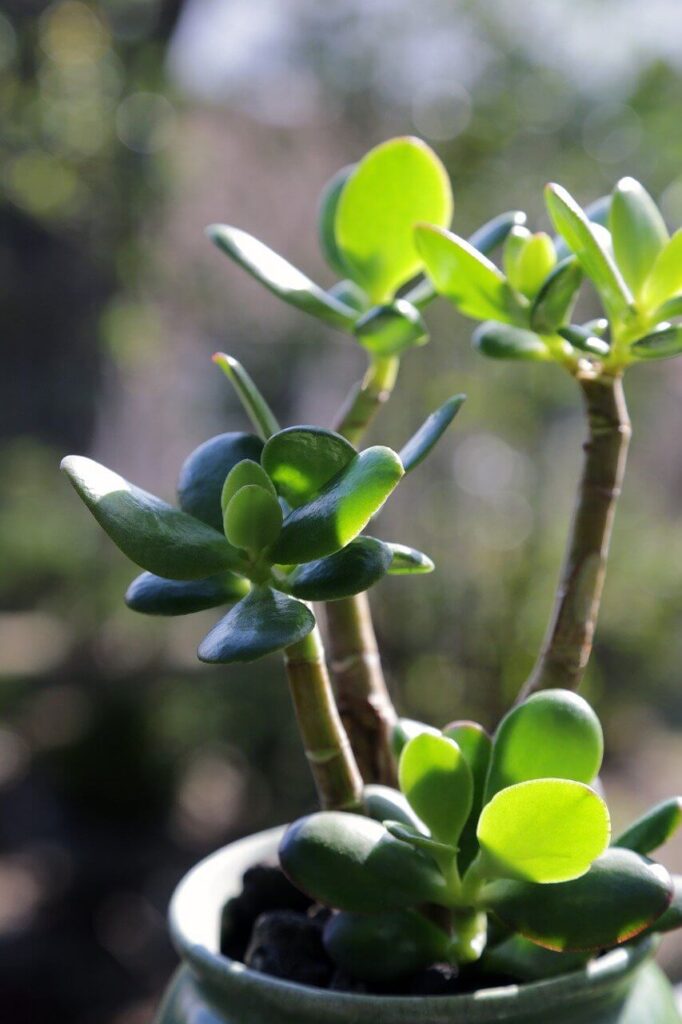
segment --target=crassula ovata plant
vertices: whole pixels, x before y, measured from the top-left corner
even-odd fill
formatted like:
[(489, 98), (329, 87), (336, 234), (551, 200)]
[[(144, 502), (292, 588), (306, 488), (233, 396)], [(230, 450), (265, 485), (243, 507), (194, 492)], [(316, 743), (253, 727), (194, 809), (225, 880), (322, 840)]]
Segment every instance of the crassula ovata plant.
[[(502, 213), (465, 240), (449, 231), (454, 205), (447, 173), (433, 152), (418, 139), (398, 138), (376, 147), (359, 163), (342, 170), (325, 189), (320, 208), (320, 242), (339, 283), (326, 290), (243, 230), (215, 224), (208, 233), (221, 250), (285, 302), (351, 335), (367, 354), (367, 370), (330, 428), (304, 425), (281, 428), (254, 382), (236, 360), (219, 352), (214, 358), (231, 382), (257, 432), (214, 436), (189, 456), (180, 473), (177, 509), (87, 458), (68, 457), (63, 466), (80, 496), (118, 547), (144, 571), (126, 592), (128, 607), (146, 614), (173, 615), (231, 605), (201, 643), (198, 657), (209, 662), (247, 661), (282, 649), (296, 717), (323, 809), (291, 825), (281, 845), (281, 865), (299, 888), (335, 911), (325, 928), (326, 950), (341, 967), (357, 977), (381, 982), (440, 960), (534, 978), (563, 972), (597, 953), (647, 932), (671, 930), (682, 925), (682, 885), (649, 857), (682, 822), (682, 802), (676, 797), (655, 807), (615, 840), (598, 777), (603, 753), (602, 729), (592, 708), (576, 693), (589, 659), (630, 432), (621, 375), (630, 364), (682, 353), (682, 231), (671, 238), (651, 197), (630, 178), (585, 213), (561, 187), (548, 186), (546, 206), (558, 237), (528, 231), (521, 212)], [(448, 399), (398, 452), (382, 445), (360, 448), (369, 423), (394, 390), (402, 356), (429, 340), (421, 310), (441, 294), (466, 316), (480, 321), (473, 343), (487, 357), (556, 362), (571, 373), (583, 392), (589, 430), (578, 500), (554, 611), (538, 661), (517, 703), (490, 737), (478, 723), (457, 720), (441, 730), (397, 718), (383, 677), (366, 591), (387, 574), (418, 574), (434, 568), (427, 554), (362, 533), (407, 472), (415, 468), (441, 437), (464, 401), (460, 395)], [(605, 318), (576, 324), (571, 315), (585, 278), (596, 288)], [(324, 605), (331, 670), (312, 603)], [(489, 258), (500, 247), (502, 270)]]

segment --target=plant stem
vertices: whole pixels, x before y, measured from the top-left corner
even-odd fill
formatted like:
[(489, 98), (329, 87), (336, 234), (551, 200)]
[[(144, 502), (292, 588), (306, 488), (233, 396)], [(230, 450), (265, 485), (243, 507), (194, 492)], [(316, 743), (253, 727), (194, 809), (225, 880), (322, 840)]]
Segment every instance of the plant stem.
[(559, 584), (553, 613), (538, 660), (519, 696), (520, 701), (541, 688), (561, 687), (575, 690), (579, 687), (589, 660), (604, 582), (609, 545), (616, 504), (621, 491), (631, 430), (620, 374), (613, 376), (603, 374), (597, 377), (577, 376), (582, 392), (590, 431), (584, 446), (584, 463), (566, 556)]
[(284, 656), (290, 690), (305, 751), (315, 782), (321, 807), (328, 810), (362, 811), (362, 779), (336, 706), (326, 665), (324, 649), (318, 628), (316, 627), (307, 637), (285, 649)]
[[(339, 711), (365, 782), (397, 786), (397, 776), (390, 738), (397, 716), (389, 695), (382, 669), (368, 598), (364, 593), (353, 597), (330, 602), (325, 606), (331, 657), (331, 669)], [(352, 392), (339, 418), (336, 429), (356, 446), (375, 415), (390, 396), (396, 379), (399, 363), (397, 357), (373, 358), (362, 382)]]

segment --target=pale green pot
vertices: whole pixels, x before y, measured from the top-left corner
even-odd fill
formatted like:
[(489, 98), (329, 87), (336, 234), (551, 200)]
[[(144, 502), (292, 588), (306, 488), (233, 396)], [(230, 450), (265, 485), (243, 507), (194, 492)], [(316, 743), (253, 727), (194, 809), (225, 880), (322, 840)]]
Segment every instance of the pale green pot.
[(552, 980), (484, 990), (469, 995), (437, 997), (384, 997), (338, 993), (289, 983), (254, 972), (219, 953), (220, 915), (225, 901), (239, 892), (244, 871), (253, 864), (274, 858), (283, 829), (274, 829), (236, 842), (211, 855), (188, 873), (176, 889), (170, 908), (171, 935), (182, 961), (157, 1015), (156, 1024), (498, 1024), (682, 1024), (668, 980), (652, 960), (655, 944), (650, 938), (612, 952), (582, 970)]

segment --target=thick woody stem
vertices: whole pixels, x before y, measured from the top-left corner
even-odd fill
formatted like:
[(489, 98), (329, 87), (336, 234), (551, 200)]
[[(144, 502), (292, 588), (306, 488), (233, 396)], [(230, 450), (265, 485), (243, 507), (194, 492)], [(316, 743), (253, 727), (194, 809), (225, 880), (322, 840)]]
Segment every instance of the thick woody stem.
[(285, 649), (284, 655), (288, 681), (304, 749), (315, 781), (321, 807), (328, 810), (362, 811), (362, 780), (345, 731), (336, 706), (326, 665), (324, 649), (317, 626), (305, 639)]
[(604, 582), (611, 531), (617, 502), (622, 486), (631, 429), (620, 376), (602, 376), (595, 378), (578, 378), (583, 394), (589, 429), (588, 438), (584, 445), (584, 464), (568, 546), (553, 613), (538, 661), (519, 696), (521, 701), (536, 690), (555, 687), (578, 689), (590, 657)]

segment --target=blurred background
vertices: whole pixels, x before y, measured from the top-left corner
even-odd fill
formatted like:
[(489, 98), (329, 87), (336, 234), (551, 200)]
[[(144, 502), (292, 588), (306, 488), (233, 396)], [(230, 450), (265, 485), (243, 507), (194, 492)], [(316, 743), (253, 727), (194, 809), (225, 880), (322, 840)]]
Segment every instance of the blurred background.
[[(173, 621), (150, 621), (125, 610), (121, 595), (135, 571), (101, 533), (57, 470), (64, 452), (89, 453), (148, 489), (172, 499), (178, 467), (193, 447), (215, 433), (245, 427), (243, 415), (210, 355), (217, 347), (235, 354), (253, 375), (283, 422), (330, 423), (344, 394), (363, 369), (363, 355), (349, 340), (282, 305), (211, 247), (201, 231), (212, 220), (232, 222), (257, 235), (325, 285), (333, 283), (316, 244), (316, 195), (333, 172), (391, 134), (414, 133), (431, 142), (448, 165), (456, 195), (455, 228), (462, 235), (505, 208), (527, 209), (532, 225), (546, 227), (540, 187), (555, 178), (587, 203), (627, 172), (641, 179), (660, 200), (671, 227), (682, 223), (682, 24), (676, 0), (436, 0), (56, 0), (2, 0), (0, 19), (0, 472), (0, 1008), (13, 1024), (146, 1024), (175, 962), (165, 931), (165, 908), (173, 886), (191, 863), (233, 837), (289, 819), (312, 805), (312, 788), (294, 731), (282, 669), (277, 658), (245, 668), (208, 668), (195, 661), (195, 645), (217, 616), (211, 612)], [(433, 343), (404, 360), (398, 398), (372, 430), (372, 440), (399, 446), (430, 410), (455, 391), (470, 397), (450, 436), (419, 474), (405, 483), (382, 517), (380, 534), (430, 551), (440, 570), (428, 579), (385, 581), (372, 595), (386, 668), (402, 712), (439, 724), (458, 715), (494, 724), (531, 666), (549, 614), (580, 458), (582, 426), (576, 390), (557, 368), (490, 364), (469, 350), (470, 325), (441, 303), (429, 311)], [(598, 642), (586, 692), (605, 720), (610, 751), (605, 775), (617, 825), (680, 787), (682, 711), (682, 360), (638, 369), (626, 380), (634, 427), (629, 475), (618, 516)], [(669, 939), (662, 956), (674, 977), (682, 977), (682, 946)], [(668, 866), (682, 870), (681, 844), (664, 853)]]

